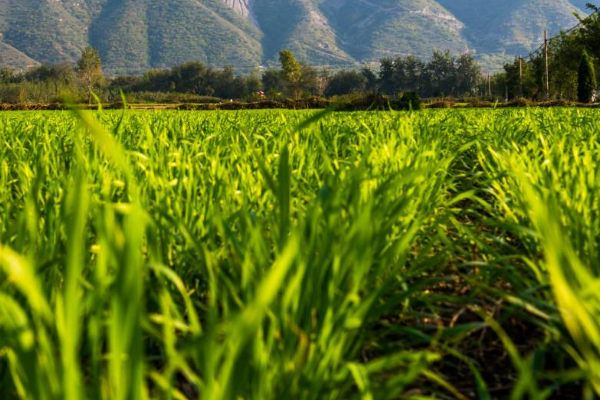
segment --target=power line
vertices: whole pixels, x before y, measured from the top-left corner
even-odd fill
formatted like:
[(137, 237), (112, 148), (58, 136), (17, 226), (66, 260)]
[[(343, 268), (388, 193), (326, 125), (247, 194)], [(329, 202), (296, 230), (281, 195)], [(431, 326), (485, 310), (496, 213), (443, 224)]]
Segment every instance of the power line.
[(599, 13), (596, 11), (586, 17), (580, 22), (576, 25), (550, 38), (545, 38), (543, 43), (537, 48), (528, 54), (527, 58), (532, 58), (537, 55), (541, 53), (545, 52), (546, 45), (550, 45), (553, 41), (559, 40), (563, 35), (568, 35), (578, 30), (582, 27), (584, 21), (589, 18)]

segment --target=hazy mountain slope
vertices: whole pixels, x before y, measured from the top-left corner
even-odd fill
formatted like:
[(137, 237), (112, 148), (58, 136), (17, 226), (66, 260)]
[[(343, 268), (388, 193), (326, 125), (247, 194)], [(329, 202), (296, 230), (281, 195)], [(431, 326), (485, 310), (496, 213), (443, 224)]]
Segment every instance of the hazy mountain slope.
[(11, 46), (32, 59), (52, 63), (71, 60), (78, 55), (87, 42), (87, 27), (84, 21), (87, 12), (77, 7), (75, 2), (67, 1), (63, 2), (51, 0), (2, 0), (3, 5), (2, 22), (2, 41)]
[(196, 60), (215, 65), (234, 65), (241, 69), (255, 69), (260, 65), (262, 58), (262, 51), (260, 43), (261, 33), (248, 20), (244, 19), (225, 6), (220, 0), (163, 0), (159, 2), (150, 1), (148, 17), (149, 21), (148, 31), (150, 42), (149, 51), (152, 65), (156, 67), (165, 67), (191, 60)]
[(275, 60), (279, 51), (284, 48), (288, 48), (294, 51), (300, 59), (323, 65), (330, 64), (347, 64), (355, 61), (345, 52), (338, 47), (336, 33), (330, 23), (318, 7), (318, 2), (307, 0), (251, 0), (252, 13), (263, 33), (264, 58), (267, 62)]
[[(541, 44), (543, 40), (543, 30), (546, 29), (549, 33), (554, 34), (565, 27), (570, 27), (576, 25), (578, 21), (574, 16), (572, 12), (579, 11), (574, 5), (567, 0), (527, 0), (522, 3), (504, 22), (500, 28), (507, 28), (509, 34), (500, 36), (500, 44), (508, 53), (515, 53), (525, 50), (531, 50)], [(488, 33), (485, 37), (483, 44), (493, 45), (494, 38)], [(544, 14), (540, 13), (540, 9), (545, 10)], [(501, 33), (505, 30), (501, 29)]]
[(543, 40), (543, 33), (545, 29), (551, 34), (555, 34), (561, 30), (576, 25), (577, 21), (572, 12), (582, 12), (579, 8), (567, 0), (485, 0), (485, 7), (480, 6), (482, 0), (438, 0), (439, 3), (445, 7), (466, 25), (464, 33), (472, 47), (480, 53), (495, 53), (526, 54), (541, 44)]
[(90, 43), (99, 50), (103, 57), (104, 63), (116, 72), (133, 72), (142, 71), (151, 67), (149, 52), (147, 6), (145, 0), (134, 0), (125, 2), (120, 0), (108, 0), (91, 25), (90, 34)]
[(470, 47), (462, 35), (464, 25), (445, 9), (432, 0), (323, 0), (321, 6), (337, 31), (342, 47), (355, 58), (361, 60), (374, 60), (389, 55), (404, 54), (429, 55), (433, 49), (447, 49), (453, 52), (464, 52)]
[(0, 66), (2, 66), (17, 70), (29, 68), (33, 67), (39, 64), (39, 63), (13, 47), (2, 42), (0, 42)]
[(526, 54), (541, 43), (543, 29), (553, 33), (577, 24), (573, 12), (581, 12), (586, 0), (215, 0), (0, 0), (0, 66), (23, 68), (39, 63), (75, 62), (85, 46), (92, 45), (101, 51), (106, 71), (110, 73), (137, 73), (150, 68), (163, 68), (194, 59), (215, 66), (231, 65), (242, 71), (254, 70), (261, 65), (275, 63), (280, 49), (291, 48), (301, 60), (318, 65), (344, 66), (379, 60), (382, 56), (411, 54), (421, 57), (428, 57), (434, 49), (456, 52), (473, 51), (490, 65), (501, 65), (500, 61), (518, 54)]
[(259, 40), (261, 35), (257, 28), (247, 20), (230, 9), (219, 0), (163, 0), (159, 1), (145, 0), (108, 0), (101, 12), (90, 26), (90, 43), (99, 49), (107, 65), (112, 72), (135, 72), (153, 68), (166, 67), (192, 60), (196, 60), (215, 65), (233, 65), (243, 68), (255, 68), (261, 63), (262, 52)]

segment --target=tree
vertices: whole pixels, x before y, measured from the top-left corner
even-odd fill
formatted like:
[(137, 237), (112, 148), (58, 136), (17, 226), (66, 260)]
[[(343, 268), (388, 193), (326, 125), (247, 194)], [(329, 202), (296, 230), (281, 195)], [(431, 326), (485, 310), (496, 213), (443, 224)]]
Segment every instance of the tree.
[(361, 74), (365, 77), (366, 81), (366, 90), (372, 92), (376, 92), (377, 88), (377, 77), (375, 73), (371, 70), (369, 66), (365, 65), (361, 70)]
[(84, 84), (88, 97), (88, 103), (91, 103), (94, 87), (101, 83), (104, 79), (101, 63), (101, 58), (98, 50), (91, 47), (86, 47), (82, 54), (81, 58), (78, 62), (78, 72)]
[(505, 76), (505, 83), (508, 90), (508, 97), (510, 98), (523, 97), (525, 90), (521, 94), (521, 89), (522, 85), (521, 82), (520, 71), (526, 63), (523, 60), (516, 57), (512, 63), (505, 63), (503, 67)]
[(140, 82), (127, 82), (131, 85), (129, 90), (136, 91), (142, 91), (165, 92), (173, 91), (184, 92), (184, 87), (179, 87), (178, 70), (174, 67), (172, 71), (153, 69), (146, 71), (143, 75)]
[(404, 61), (404, 69), (406, 76), (407, 82), (407, 86), (402, 88), (403, 91), (407, 92), (411, 92), (422, 93), (424, 85), (424, 80), (427, 76), (426, 69), (424, 62), (414, 56), (408, 56)]
[(217, 72), (215, 76), (216, 81), (214, 84), (215, 89), (214, 94), (218, 97), (225, 99), (232, 99), (239, 93), (236, 87), (236, 81), (235, 70), (230, 66), (225, 66), (222, 70)]
[(321, 97), (325, 95), (326, 90), (329, 85), (331, 78), (331, 71), (327, 68), (323, 67), (318, 73), (317, 80), (317, 90), (316, 94)]
[(172, 69), (171, 74), (176, 83), (176, 88), (178, 92), (189, 93), (199, 95), (212, 96), (215, 91), (214, 86), (207, 67), (202, 62), (188, 62)]
[(392, 83), (393, 93), (391, 94), (397, 95), (406, 90), (410, 84), (410, 79), (408, 75), (406, 58), (398, 57), (393, 61), (393, 69), (394, 73)]
[(442, 97), (455, 94), (457, 81), (457, 76), (456, 61), (449, 51), (443, 52), (434, 51), (433, 56), (426, 68), (429, 76), (429, 86), (428, 95), (436, 96), (442, 96)]
[(302, 70), (301, 66), (297, 61), (293, 53), (289, 50), (284, 50), (279, 53), (279, 60), (280, 60), (283, 77), (286, 82), (290, 92), (292, 93), (294, 99), (298, 99), (300, 94), (300, 90), (302, 81)]
[(577, 99), (577, 82), (578, 70), (584, 45), (578, 34), (569, 34), (561, 32), (560, 36), (550, 41), (550, 46), (549, 50), (550, 54), (550, 71), (552, 71), (550, 78), (550, 84), (555, 94), (560, 98), (565, 98), (573, 100)]
[(255, 96), (258, 92), (262, 91), (262, 83), (261, 78), (258, 72), (255, 71), (250, 74), (245, 76), (236, 76), (234, 83), (235, 89), (235, 93), (233, 97), (239, 99), (249, 98)]
[(280, 70), (269, 69), (264, 72), (262, 76), (262, 80), (263, 90), (268, 93), (272, 95), (277, 94), (277, 98), (285, 88), (285, 84), (283, 74)]
[(379, 90), (383, 93), (389, 95), (395, 95), (395, 78), (394, 63), (392, 59), (387, 57), (380, 60), (380, 68), (378, 76), (378, 80)]
[(319, 90), (319, 73), (317, 69), (309, 65), (304, 63), (300, 63), (301, 78), (299, 86), (300, 94), (301, 95), (304, 93), (311, 95), (317, 94)]
[(456, 73), (457, 79), (456, 86), (457, 94), (460, 95), (467, 94), (470, 96), (476, 95), (477, 87), (482, 75), (480, 66), (472, 55), (468, 54), (462, 54), (456, 61)]
[(11, 69), (5, 67), (0, 69), (0, 82), (5, 83), (7, 83), (11, 81), (13, 77), (13, 73)]
[(532, 99), (540, 101), (546, 98), (545, 90), (545, 76), (546, 71), (545, 66), (545, 61), (544, 56), (540, 53), (531, 56), (529, 62), (531, 69), (531, 81), (533, 85), (533, 89), (531, 95)]
[(55, 98), (59, 97), (61, 90), (69, 90), (70, 86), (75, 82), (75, 73), (71, 65), (67, 63), (61, 63), (49, 67), (47, 71), (46, 80), (51, 82), (53, 90), (53, 94)]
[(597, 84), (595, 74), (593, 63), (591, 58), (586, 51), (584, 51), (579, 68), (578, 75), (578, 101), (584, 103), (590, 103), (592, 100), (592, 96)]
[(589, 3), (585, 6), (591, 11), (591, 14), (583, 18), (578, 15), (576, 15), (580, 23), (580, 28), (576, 33), (587, 50), (593, 54), (600, 54), (600, 8)]
[(338, 71), (332, 78), (325, 92), (326, 96), (342, 95), (359, 92), (364, 92), (367, 84), (367, 79), (361, 72), (353, 71)]

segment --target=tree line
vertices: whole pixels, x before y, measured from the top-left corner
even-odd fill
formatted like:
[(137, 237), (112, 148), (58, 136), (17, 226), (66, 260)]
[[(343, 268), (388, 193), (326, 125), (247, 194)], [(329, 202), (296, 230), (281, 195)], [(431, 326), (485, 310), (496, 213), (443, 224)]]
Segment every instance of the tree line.
[(103, 87), (106, 82), (101, 66), (101, 59), (97, 50), (89, 47), (82, 52), (82, 56), (75, 66), (67, 63), (62, 63), (54, 65), (41, 65), (21, 73), (15, 73), (7, 68), (0, 69), (0, 102), (17, 103), (33, 102), (40, 103), (56, 102), (66, 96), (74, 100), (91, 102), (94, 93)]
[(548, 51), (539, 51), (523, 59), (519, 57), (503, 66), (503, 72), (485, 77), (480, 66), (471, 54), (452, 55), (448, 52), (434, 52), (428, 60), (422, 60), (413, 56), (384, 58), (377, 64), (354, 69), (336, 70), (315, 67), (297, 60), (291, 51), (285, 50), (279, 54), (280, 66), (240, 76), (232, 67), (214, 68), (199, 62), (190, 62), (168, 69), (150, 70), (139, 76), (121, 76), (106, 78), (102, 72), (100, 55), (95, 49), (86, 48), (77, 64), (42, 65), (21, 73), (15, 73), (8, 69), (0, 69), (0, 102), (22, 103), (29, 102), (39, 103), (59, 101), (66, 94), (77, 101), (90, 102), (96, 97), (103, 101), (119, 101), (122, 91), (133, 102), (216, 102), (222, 99), (249, 100), (318, 97), (355, 96), (378, 93), (395, 99), (403, 93), (413, 92), (424, 98), (485, 98), (492, 100), (523, 98), (538, 101), (549, 99), (577, 100), (583, 102), (594, 101), (596, 85), (595, 71), (600, 65), (600, 9), (588, 3), (591, 14), (586, 17), (577, 16), (580, 22), (576, 29), (562, 33), (548, 42)]
[(482, 71), (472, 55), (464, 54), (456, 57), (447, 52), (434, 52), (429, 62), (411, 56), (382, 59), (378, 65), (369, 66), (365, 65), (354, 70), (333, 70), (325, 68), (317, 68), (297, 60), (290, 50), (281, 51), (279, 55), (280, 67), (243, 75), (237, 74), (233, 67), (213, 68), (198, 62), (190, 62), (168, 69), (150, 70), (139, 76), (118, 76), (107, 79), (102, 72), (100, 55), (94, 48), (86, 48), (77, 64), (42, 65), (21, 73), (15, 73), (7, 69), (0, 70), (0, 101), (15, 103), (35, 102), (39, 103), (60, 101), (65, 95), (82, 102), (95, 101), (95, 97), (103, 101), (119, 101), (122, 91), (131, 101), (148, 102), (209, 102), (221, 99), (256, 100), (263, 98), (278, 99), (288, 98), (297, 99), (315, 96), (329, 97), (379, 93), (392, 97), (399, 97), (402, 93), (414, 92), (423, 97), (475, 95), (481, 87)]

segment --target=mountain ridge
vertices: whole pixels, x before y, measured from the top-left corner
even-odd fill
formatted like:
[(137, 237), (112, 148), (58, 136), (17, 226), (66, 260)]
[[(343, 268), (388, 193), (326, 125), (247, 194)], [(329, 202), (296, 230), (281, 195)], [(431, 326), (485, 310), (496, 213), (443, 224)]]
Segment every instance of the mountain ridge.
[(320, 66), (353, 66), (376, 61), (384, 56), (409, 55), (426, 58), (435, 50), (448, 50), (454, 53), (471, 52), (490, 66), (519, 54), (524, 55), (538, 46), (544, 29), (554, 34), (577, 23), (574, 12), (582, 13), (583, 0), (426, 0), (162, 0), (158, 2), (150, 0), (0, 0), (0, 66), (22, 69), (41, 63), (74, 62), (85, 46), (92, 45), (100, 50), (108, 74), (139, 73), (152, 68), (165, 68), (188, 61), (200, 61), (212, 66), (232, 65), (243, 72), (274, 64), (281, 49), (292, 49), (301, 61)]

